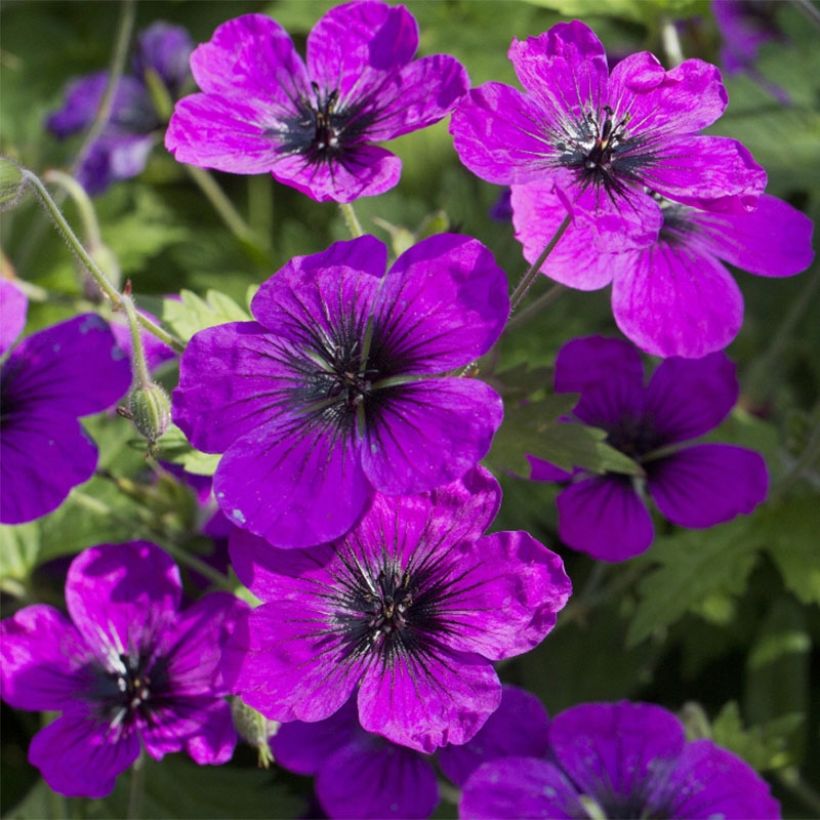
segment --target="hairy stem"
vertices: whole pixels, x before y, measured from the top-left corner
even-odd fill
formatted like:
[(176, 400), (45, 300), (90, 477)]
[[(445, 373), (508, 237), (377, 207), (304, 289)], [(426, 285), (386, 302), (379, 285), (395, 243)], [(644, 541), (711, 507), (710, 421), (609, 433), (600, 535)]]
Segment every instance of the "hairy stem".
[(359, 220), (352, 204), (348, 203), (340, 203), (339, 207), (345, 221), (347, 227), (352, 237), (357, 238), (364, 235), (364, 231)]
[(518, 327), (526, 323), (543, 310), (548, 307), (562, 295), (568, 289), (560, 283), (554, 283), (548, 290), (510, 319), (505, 329), (508, 330)]
[(512, 314), (524, 298), (540, 272), (542, 267), (568, 228), (571, 222), (571, 215), (567, 214), (549, 242), (537, 259), (525, 273), (511, 295), (510, 300)]
[(99, 225), (94, 208), (88, 195), (84, 188), (70, 175), (58, 170), (49, 170), (44, 173), (43, 178), (45, 182), (58, 185), (71, 199), (77, 207), (83, 227), (86, 245), (92, 248), (99, 246), (102, 242)]
[(141, 388), (148, 389), (152, 383), (145, 357), (144, 347), (140, 332), (139, 317), (132, 299), (128, 296), (122, 296), (121, 299), (128, 321), (132, 346), (132, 364), (136, 380)]

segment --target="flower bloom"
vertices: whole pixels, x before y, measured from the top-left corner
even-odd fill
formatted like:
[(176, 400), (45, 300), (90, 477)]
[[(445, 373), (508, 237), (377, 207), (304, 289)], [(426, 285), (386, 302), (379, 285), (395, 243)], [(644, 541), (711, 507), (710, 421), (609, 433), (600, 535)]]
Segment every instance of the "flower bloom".
[[(291, 722), (283, 724), (270, 742), (277, 765), (292, 772), (314, 776), (316, 793), (323, 810), (332, 818), (428, 818), (439, 803), (437, 776), (432, 757), (396, 744), (364, 731), (359, 724), (355, 702), (352, 698), (330, 718), (316, 723)], [(514, 686), (503, 686), (501, 704), (473, 739), (463, 746), (447, 746), (437, 752), (438, 761), (447, 777), (461, 786), (481, 763), (509, 755), (540, 756), (547, 751), (546, 732), (548, 719), (544, 708), (535, 696)]]
[[(649, 246), (602, 254), (594, 245), (594, 231), (580, 222), (561, 239), (545, 265), (547, 275), (568, 285), (588, 289), (612, 284), (612, 309), (617, 326), (636, 345), (652, 355), (697, 358), (726, 347), (735, 338), (743, 319), (743, 296), (724, 262), (764, 277), (787, 277), (803, 271), (812, 263), (812, 222), (806, 215), (780, 199), (763, 194), (752, 212), (715, 213), (684, 205), (656, 196), (664, 220), (659, 235)], [(512, 186), (513, 221), (526, 258), (536, 260), (566, 215), (566, 208), (549, 183), (538, 182)]]
[(482, 243), (467, 237), (444, 233), (425, 240), (403, 254), (385, 275), (387, 248), (372, 236), (335, 244), (320, 254), (295, 258), (259, 289), (250, 308), (257, 322), (231, 323), (203, 330), (192, 338), (182, 358), (180, 383), (173, 396), (174, 420), (198, 449), (224, 454), (213, 479), (217, 501), (231, 521), (281, 547), (305, 547), (337, 538), (349, 530), (366, 510), (375, 490), (389, 494), (424, 492), (460, 477), (486, 454), (503, 414), (501, 399), (490, 387), (474, 379), (432, 376), (467, 364), (491, 348), (503, 328), (509, 311), (506, 278)]
[[(646, 188), (673, 201), (714, 211), (739, 212), (754, 206), (766, 183), (765, 173), (741, 144), (733, 139), (697, 134), (720, 117), (728, 100), (717, 68), (699, 60), (687, 60), (669, 72), (648, 52), (635, 53), (618, 62), (609, 75), (604, 46), (585, 24), (577, 21), (557, 24), (543, 35), (512, 43), (509, 55), (525, 93), (501, 83), (491, 82), (469, 91), (454, 111), (450, 129), (461, 161), (482, 179), (498, 184), (551, 183), (578, 220), (590, 222), (598, 249), (614, 251), (653, 243), (662, 225), (661, 208)], [(593, 278), (578, 274), (569, 285), (583, 289), (599, 286)]]
[(236, 739), (219, 667), (222, 646), (242, 603), (227, 593), (210, 593), (183, 611), (178, 611), (182, 589), (178, 570), (169, 557), (153, 544), (138, 541), (125, 544), (96, 546), (83, 552), (71, 563), (66, 582), (66, 602), (71, 621), (50, 605), (28, 606), (0, 624), (3, 697), (12, 707), (35, 711), (59, 711), (63, 714), (33, 737), (28, 756), (52, 789), (68, 796), (103, 797), (113, 789), (117, 776), (135, 762), (142, 746), (155, 759), (184, 749), (198, 764), (221, 764), (231, 758)]
[(739, 391), (733, 363), (721, 352), (697, 360), (668, 358), (656, 370), (646, 386), (639, 352), (627, 342), (591, 336), (567, 342), (558, 353), (555, 370), (555, 392), (579, 392), (581, 396), (573, 414), (582, 422), (607, 430), (607, 443), (636, 460), (644, 470), (644, 477), (636, 482), (621, 474), (588, 475), (579, 470), (571, 474), (530, 455), (532, 480), (569, 482), (557, 499), (559, 536), (569, 546), (605, 561), (624, 561), (648, 549), (654, 537), (652, 520), (642, 494), (642, 484), (663, 515), (675, 524), (689, 528), (706, 528), (752, 511), (767, 497), (768, 473), (762, 457), (752, 450), (725, 444), (688, 444), (689, 440), (704, 435), (721, 423), (736, 403)]
[(683, 725), (673, 714), (656, 705), (625, 702), (613, 703), (589, 703), (567, 709), (553, 718), (548, 728), (549, 758), (511, 757), (485, 763), (471, 776), (464, 788), (459, 813), (462, 820), (545, 817), (553, 818), (626, 817), (724, 818), (731, 820), (780, 817), (779, 806), (765, 781), (743, 760), (709, 740), (686, 741)]
[(361, 727), (409, 748), (428, 753), (449, 743), (462, 744), (473, 738), (501, 702), (501, 685), (491, 662), (525, 653), (545, 639), (570, 595), (571, 586), (560, 558), (524, 532), (502, 532), (482, 536), (500, 506), (500, 487), (488, 472), (477, 467), (462, 479), (428, 494), (412, 496), (377, 496), (361, 523), (341, 541), (308, 550), (276, 550), (245, 531), (236, 530), (230, 545), (232, 564), (239, 577), (263, 603), (237, 631), (227, 659), (242, 700), (272, 720), (316, 722), (332, 716), (356, 693)]
[(79, 423), (78, 417), (105, 410), (126, 393), (131, 381), (130, 365), (105, 322), (95, 314), (84, 314), (37, 332), (12, 347), (25, 324), (27, 299), (10, 281), (0, 281), (0, 310), (2, 317), (0, 388), (0, 523), (17, 524), (38, 518), (58, 507), (73, 487), (92, 477), (97, 464), (98, 451)]
[[(78, 168), (77, 179), (90, 194), (101, 194), (113, 182), (137, 176), (144, 169), (161, 123), (153, 105), (145, 79), (146, 70), (154, 71), (172, 96), (178, 94), (188, 76), (187, 62), (192, 49), (191, 40), (185, 29), (158, 21), (140, 34), (133, 62), (134, 73), (121, 77), (114, 94), (109, 119), (100, 136), (93, 142)], [(61, 139), (88, 128), (94, 120), (108, 82), (108, 71), (102, 71), (78, 78), (67, 85), (63, 106), (49, 116), (46, 123), (49, 130)]]
[(277, 22), (261, 14), (247, 14), (218, 26), (210, 42), (197, 47), (190, 61), (195, 80), (204, 93), (188, 96), (178, 103), (166, 135), (166, 146), (180, 162), (241, 174), (273, 173), (274, 178), (319, 201), (351, 202), (361, 196), (378, 195), (397, 185), (402, 167), (398, 157), (372, 143), (388, 140), (433, 124), (446, 115), (469, 87), (466, 72), (452, 56), (435, 55), (413, 60), (418, 44), (417, 22), (404, 6), (391, 6), (381, 2), (352, 2), (329, 9), (308, 35), (305, 65), (287, 33)]

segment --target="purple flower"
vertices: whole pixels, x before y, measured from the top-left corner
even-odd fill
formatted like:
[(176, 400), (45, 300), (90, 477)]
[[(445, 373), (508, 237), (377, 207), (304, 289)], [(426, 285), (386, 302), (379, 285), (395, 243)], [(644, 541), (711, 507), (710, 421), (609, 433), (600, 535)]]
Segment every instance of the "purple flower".
[(178, 609), (182, 590), (178, 570), (169, 557), (153, 544), (138, 541), (125, 544), (97, 546), (82, 552), (71, 564), (66, 583), (66, 601), (71, 621), (50, 605), (28, 606), (0, 624), (3, 698), (15, 708), (37, 711), (61, 711), (61, 716), (33, 737), (28, 756), (52, 789), (67, 796), (103, 797), (113, 789), (116, 777), (135, 761), (142, 747), (155, 759), (184, 749), (198, 764), (220, 764), (230, 759), (236, 740), (220, 668), (221, 648), (243, 604), (227, 593), (210, 593), (182, 612)]
[[(193, 46), (185, 29), (159, 22), (149, 27), (140, 35), (138, 49), (134, 62), (136, 76), (126, 75), (120, 78), (114, 96), (108, 122), (99, 137), (91, 144), (77, 171), (77, 179), (91, 195), (101, 194), (113, 182), (137, 176), (144, 168), (156, 139), (156, 132), (161, 124), (144, 80), (144, 71), (149, 68), (156, 72), (172, 94), (178, 92), (187, 73), (187, 61)], [(78, 78), (67, 85), (63, 106), (48, 117), (46, 125), (53, 134), (61, 139), (88, 128), (96, 117), (108, 80), (108, 72), (102, 71)]]
[[(595, 233), (582, 223), (564, 234), (543, 269), (550, 278), (585, 291), (612, 284), (612, 310), (619, 328), (635, 344), (652, 355), (697, 358), (726, 347), (741, 329), (744, 298), (724, 262), (765, 277), (789, 277), (807, 268), (812, 263), (812, 220), (782, 200), (763, 194), (752, 212), (714, 213), (678, 204), (657, 196), (664, 220), (658, 237), (650, 246), (603, 254), (595, 246)], [(527, 260), (535, 261), (566, 215), (566, 207), (548, 182), (512, 186), (513, 221)]]
[(461, 480), (427, 494), (414, 496), (378, 496), (358, 527), (340, 541), (310, 550), (276, 550), (243, 530), (235, 533), (231, 543), (231, 559), (238, 576), (264, 604), (250, 613), (247, 625), (238, 629), (228, 657), (236, 671), (236, 689), (245, 702), (273, 720), (317, 722), (332, 716), (356, 692), (361, 727), (409, 748), (429, 753), (448, 743), (462, 744), (473, 738), (501, 701), (501, 686), (491, 662), (525, 653), (545, 639), (572, 590), (560, 558), (524, 532), (502, 532), (481, 536), (498, 511), (501, 489), (489, 473), (477, 467)]
[(509, 55), (525, 93), (501, 83), (488, 83), (471, 90), (456, 107), (450, 127), (461, 162), (480, 177), (496, 184), (518, 184), (537, 181), (555, 186), (577, 219), (590, 222), (600, 249), (613, 251), (653, 243), (662, 225), (661, 209), (647, 188), (671, 200), (709, 210), (738, 212), (753, 207), (765, 185), (765, 173), (737, 140), (697, 134), (720, 117), (728, 100), (717, 68), (699, 60), (688, 60), (667, 73), (655, 57), (646, 51), (624, 58), (609, 73), (603, 45), (586, 25), (577, 21), (556, 25), (538, 37), (513, 42)]
[(231, 323), (203, 330), (193, 337), (182, 358), (180, 383), (173, 397), (174, 419), (197, 449), (224, 454), (213, 479), (217, 502), (232, 521), (280, 547), (302, 547), (328, 541), (346, 533), (364, 513), (375, 491), (398, 494), (427, 491), (460, 477), (484, 456), (502, 419), (502, 399), (489, 387), (476, 379), (432, 376), (467, 364), (488, 350), (500, 334), (509, 311), (505, 277), (484, 245), (469, 237), (441, 233), (404, 252), (385, 275), (387, 248), (372, 236), (335, 244), (322, 253), (293, 259), (258, 291), (250, 307), (257, 322)]
[(505, 222), (509, 222), (513, 216), (513, 212), (511, 204), (511, 188), (504, 188), (489, 212), (490, 218), (496, 221)]
[[(428, 818), (439, 803), (436, 771), (431, 757), (364, 731), (359, 724), (355, 701), (351, 699), (330, 718), (316, 723), (291, 722), (282, 725), (270, 743), (277, 764), (291, 772), (314, 776), (316, 793), (323, 810), (332, 818)], [(438, 752), (438, 760), (445, 774), (460, 786), (481, 763), (510, 755), (542, 756), (547, 750), (546, 731), (548, 720), (544, 708), (534, 696), (514, 686), (503, 686), (501, 704), (473, 739), (463, 746), (446, 746)]]
[(462, 820), (545, 817), (554, 818), (629, 817), (724, 818), (728, 820), (770, 819), (780, 817), (778, 802), (772, 798), (768, 785), (746, 762), (708, 740), (686, 742), (683, 726), (671, 712), (651, 704), (621, 702), (612, 704), (596, 703), (575, 706), (554, 717), (548, 729), (550, 754), (546, 759), (513, 757), (486, 763), (474, 773), (464, 788), (460, 808)]
[(33, 334), (14, 347), (13, 343), (25, 325), (26, 299), (12, 283), (0, 280), (0, 304), (2, 308), (2, 369), (0, 373), (0, 523), (17, 524), (38, 518), (58, 507), (73, 487), (86, 481), (93, 475), (97, 462), (98, 450), (78, 422), (79, 417), (105, 410), (128, 391), (131, 379), (129, 363), (117, 345), (107, 324), (95, 314), (84, 314)]
[(399, 158), (374, 144), (429, 126), (445, 116), (469, 86), (465, 70), (454, 58), (439, 54), (412, 61), (418, 45), (417, 23), (405, 7), (365, 1), (349, 3), (330, 9), (308, 35), (306, 65), (297, 53), (287, 32), (275, 21), (261, 14), (247, 14), (218, 26), (211, 41), (198, 47), (190, 59), (194, 78), (203, 92), (179, 101), (166, 135), (166, 147), (182, 162), (239, 174), (273, 173), (274, 178), (319, 201), (346, 202), (383, 193), (398, 184), (401, 166)]
[(642, 362), (636, 348), (624, 341), (591, 336), (568, 342), (559, 350), (555, 370), (555, 392), (578, 392), (582, 395), (573, 413), (579, 421), (607, 430), (607, 443), (639, 462), (645, 475), (637, 481), (621, 474), (587, 475), (581, 470), (571, 474), (530, 455), (533, 480), (570, 482), (557, 498), (559, 536), (567, 545), (603, 561), (624, 561), (648, 549), (654, 537), (651, 515), (643, 499), (644, 488), (665, 517), (682, 528), (706, 528), (750, 512), (765, 499), (768, 489), (768, 473), (762, 457), (752, 450), (724, 444), (688, 444), (689, 440), (702, 436), (720, 424), (735, 405), (739, 391), (733, 363), (721, 352), (695, 360), (672, 358), (663, 361), (645, 387)]

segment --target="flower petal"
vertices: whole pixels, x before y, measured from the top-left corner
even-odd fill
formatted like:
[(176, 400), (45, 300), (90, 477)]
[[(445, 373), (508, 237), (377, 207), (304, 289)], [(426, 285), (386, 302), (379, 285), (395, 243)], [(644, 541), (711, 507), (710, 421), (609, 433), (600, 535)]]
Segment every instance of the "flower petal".
[(200, 710), (198, 717), (199, 723), (199, 730), (186, 740), (185, 749), (194, 761), (200, 765), (222, 765), (232, 758), (238, 737), (233, 723), (230, 705), (225, 700), (216, 700)]
[(119, 133), (111, 131), (105, 134), (93, 143), (77, 171), (77, 179), (90, 195), (101, 194), (111, 183), (137, 176), (145, 169), (151, 151), (155, 143), (155, 136), (151, 133), (146, 135), (138, 134)]
[(612, 304), (614, 316), (620, 330), (636, 345), (651, 355), (697, 358), (722, 349), (729, 345), (740, 329), (743, 318), (743, 299), (741, 291), (725, 267), (699, 242), (680, 244), (661, 241), (647, 249), (612, 255), (609, 260), (613, 278)]
[(687, 448), (647, 465), (649, 492), (663, 515), (677, 525), (689, 528), (705, 528), (730, 520), (740, 514), (749, 514), (766, 498), (768, 491), (768, 474), (765, 462), (758, 453), (744, 448), (722, 444), (704, 444)]
[(531, 467), (530, 480), (544, 482), (563, 482), (568, 481), (572, 478), (573, 473), (562, 469), (547, 461), (528, 454), (526, 457)]
[(359, 718), (364, 729), (381, 735), (394, 742), (428, 754), (449, 743), (461, 744), (470, 740), (498, 707), (501, 700), (501, 686), (491, 663), (475, 655), (441, 652), (436, 655), (401, 658), (389, 665), (374, 660), (366, 669), (358, 694)]
[(329, 757), (319, 771), (316, 780), (316, 793), (320, 803), (330, 817), (370, 818), (377, 820), (388, 818), (428, 818), (438, 805), (439, 797), (436, 773), (431, 761), (411, 750), (371, 737), (360, 731), (352, 741)]
[(766, 174), (743, 145), (735, 140), (717, 136), (690, 136), (677, 138), (665, 143), (659, 152), (659, 160), (644, 172), (644, 182), (653, 190), (675, 201), (712, 211), (737, 213), (753, 209), (757, 204), (766, 184)]
[(110, 656), (154, 645), (175, 620), (182, 592), (179, 570), (169, 556), (153, 543), (134, 541), (125, 544), (96, 546), (83, 551), (73, 561), (68, 572), (65, 590), (66, 604), (76, 626), (89, 646), (101, 661), (106, 662)]
[(725, 354), (717, 352), (699, 359), (670, 358), (661, 363), (654, 373), (647, 389), (647, 419), (654, 431), (668, 443), (683, 441), (705, 434), (721, 423), (735, 405), (739, 392), (735, 365)]
[(491, 387), (475, 379), (442, 378), (385, 388), (383, 401), (367, 424), (362, 454), (362, 465), (370, 481), (377, 490), (390, 494), (423, 492), (457, 479), (486, 455), (503, 416), (502, 400)]
[(555, 625), (557, 613), (567, 604), (572, 588), (561, 558), (525, 532), (498, 532), (470, 543), (465, 542), (455, 547), (452, 557), (459, 577), (452, 582), (447, 601), (441, 607), (448, 623), (456, 627), (441, 640), (454, 649), (478, 654), (491, 660), (500, 660), (527, 652), (542, 641)]
[(757, 207), (751, 212), (719, 214), (695, 211), (691, 215), (691, 220), (705, 232), (704, 242), (715, 255), (744, 270), (761, 276), (782, 277), (797, 274), (809, 267), (814, 257), (812, 246), (813, 222), (807, 215), (780, 199), (765, 194), (760, 197)]
[(471, 741), (461, 746), (450, 745), (440, 749), (437, 755), (438, 761), (445, 776), (458, 786), (463, 787), (473, 772), (484, 763), (495, 759), (516, 756), (541, 758), (546, 755), (548, 748), (548, 728), (549, 720), (546, 710), (536, 696), (515, 686), (504, 685), (501, 704)]
[(582, 480), (564, 489), (557, 497), (559, 535), (562, 541), (572, 548), (586, 553), (600, 560), (615, 562), (627, 560), (647, 550), (651, 544), (654, 536), (652, 520), (647, 508), (627, 478), (618, 476), (605, 476)]
[(32, 415), (22, 412), (11, 414), (3, 420), (3, 433), (0, 439), (0, 524), (19, 524), (36, 519), (54, 510), (65, 500), (72, 488), (87, 481), (93, 474), (97, 464), (98, 454), (97, 448), (76, 420), (62, 416)]
[(20, 609), (15, 615), (0, 622), (0, 677), (3, 700), (15, 708), (36, 711), (57, 711), (71, 704), (84, 681), (79, 671), (89, 655), (89, 651), (76, 629), (60, 612), (49, 606), (37, 604)]
[(419, 242), (399, 257), (385, 278), (374, 312), (374, 339), (370, 354), (374, 359), (385, 358), (402, 374), (437, 373), (465, 365), (487, 352), (499, 336), (508, 318), (509, 308), (507, 278), (483, 243), (469, 237), (453, 234), (440, 234)]
[(4, 279), (0, 279), (0, 356), (10, 349), (25, 328), (28, 302), (26, 295), (11, 281)]
[(116, 778), (136, 761), (141, 749), (137, 732), (127, 731), (118, 733), (106, 723), (100, 723), (89, 709), (73, 709), (38, 732), (34, 737), (29, 748), (29, 761), (39, 769), (46, 782), (52, 790), (69, 797), (104, 798), (114, 789)]

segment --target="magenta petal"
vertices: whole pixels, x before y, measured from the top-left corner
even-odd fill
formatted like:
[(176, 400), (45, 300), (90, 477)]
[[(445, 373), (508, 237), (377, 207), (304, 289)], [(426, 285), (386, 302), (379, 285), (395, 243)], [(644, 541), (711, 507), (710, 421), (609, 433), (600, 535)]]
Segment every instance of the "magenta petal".
[(359, 731), (354, 740), (332, 755), (321, 768), (316, 779), (316, 793), (320, 803), (330, 817), (381, 820), (392, 817), (401, 818), (428, 818), (436, 808), (439, 798), (436, 773), (431, 761), (416, 752), (373, 737)]
[(95, 648), (101, 661), (111, 649), (119, 653), (146, 647), (175, 619), (182, 591), (179, 571), (170, 557), (155, 545), (141, 540), (123, 544), (95, 546), (80, 553), (73, 561), (68, 572), (65, 591), (67, 607), (74, 623), (91, 648)]
[(572, 588), (561, 558), (525, 532), (498, 532), (471, 543), (465, 543), (456, 548), (456, 565), (461, 573), (452, 590), (449, 605), (455, 612), (448, 618), (459, 627), (442, 639), (448, 646), (461, 651), (477, 653), (491, 660), (499, 660), (527, 652), (542, 641), (555, 625), (557, 614), (566, 604)]
[(263, 110), (260, 103), (243, 96), (212, 94), (195, 94), (178, 101), (165, 135), (165, 145), (178, 162), (239, 174), (257, 174), (270, 171), (279, 159), (280, 142), (276, 136), (276, 128), (285, 114)]
[(0, 357), (4, 354), (14, 343), (23, 331), (26, 320), (28, 300), (24, 293), (12, 282), (5, 279), (0, 279)]
[[(374, 317), (380, 340), (391, 357), (401, 363), (401, 372), (406, 374), (437, 373), (465, 365), (487, 352), (500, 334), (508, 318), (509, 308), (507, 279), (488, 249), (476, 239), (455, 234), (440, 234), (421, 241), (401, 255), (386, 276), (379, 295)], [(378, 358), (379, 350), (372, 353)]]
[(244, 436), (232, 445), (222, 458), (214, 476), (214, 492), (221, 509), (232, 522), (283, 548), (305, 547), (332, 540), (345, 534), (362, 515), (372, 496), (372, 489), (362, 469), (358, 443), (350, 436), (341, 435), (333, 426), (324, 427), (306, 418), (282, 422), (274, 421)]
[(683, 441), (705, 434), (721, 423), (735, 405), (739, 392), (735, 365), (724, 353), (713, 353), (700, 359), (693, 360), (678, 358), (666, 359), (654, 372), (647, 390), (647, 418), (652, 427), (667, 443)]
[(759, 275), (773, 277), (791, 276), (809, 268), (814, 257), (812, 245), (813, 222), (807, 215), (780, 199), (764, 194), (753, 211), (733, 214), (716, 214), (705, 212), (693, 212), (690, 219), (705, 232), (704, 242), (715, 255), (744, 270)]
[(306, 596), (297, 599), (273, 601), (264, 604), (249, 614), (246, 628), (239, 628), (229, 647), (229, 664), (240, 663), (235, 689), (245, 703), (272, 719), (282, 721), (299, 720), (313, 722), (326, 719), (343, 706), (352, 693), (361, 674), (360, 666), (346, 658), (340, 639), (328, 633), (326, 614), (318, 610), (316, 604)]
[(546, 710), (536, 696), (515, 686), (504, 685), (501, 704), (471, 741), (461, 746), (450, 745), (440, 749), (437, 755), (438, 761), (445, 776), (458, 786), (463, 787), (470, 775), (482, 764), (495, 759), (515, 756), (544, 757), (548, 749), (548, 728), (549, 720)]
[[(492, 474), (480, 465), (466, 472), (459, 480), (438, 488), (430, 495), (431, 507), (428, 513), (428, 526), (431, 531), (435, 531), (441, 544), (453, 545), (461, 541), (470, 541), (480, 538), (495, 518), (500, 508), (502, 495), (500, 486)], [(382, 501), (389, 501), (393, 506), (399, 502), (395, 497), (382, 497)]]
[(194, 761), (200, 765), (221, 765), (231, 760), (237, 741), (237, 735), (233, 722), (230, 705), (223, 699), (203, 705), (198, 711), (197, 720), (199, 724), (198, 729), (186, 740), (185, 749)]
[(562, 482), (571, 480), (573, 474), (556, 466), (549, 462), (531, 455), (527, 455), (526, 458), (530, 464), (531, 470), (529, 478), (533, 481), (548, 482)]
[(15, 350), (3, 369), (3, 389), (6, 396), (14, 395), (30, 411), (47, 405), (48, 411), (67, 415), (82, 416), (106, 409), (125, 394), (131, 382), (130, 364), (118, 346), (106, 322), (94, 314), (83, 314), (40, 331), (26, 338)]
[(362, 467), (375, 488), (389, 494), (415, 493), (429, 490), (458, 478), (482, 459), (489, 450), (493, 436), (503, 419), (503, 404), (497, 393), (485, 383), (472, 379), (442, 378), (385, 388), (385, 401), (367, 428), (362, 453)]
[(0, 677), (2, 698), (14, 708), (35, 711), (51, 711), (63, 709), (73, 701), (77, 691), (82, 685), (83, 679), (78, 672), (90, 654), (76, 629), (60, 612), (49, 606), (37, 604), (20, 609), (15, 615), (0, 622)]
[(288, 34), (276, 21), (263, 14), (244, 14), (217, 27), (210, 41), (196, 47), (190, 59), (191, 69), (197, 84), (201, 90), (210, 93), (237, 92), (246, 98), (263, 100), (274, 110), (278, 107), (292, 109), (294, 101), (308, 92), (310, 85), (302, 60), (298, 55)]
[(0, 522), (7, 524), (18, 524), (38, 518), (57, 508), (67, 496), (73, 487), (85, 482), (93, 475), (98, 459), (97, 448), (76, 420), (59, 415), (34, 415), (24, 412), (12, 412), (3, 421), (3, 430), (0, 439)]
[(450, 127), (455, 149), (462, 163), (482, 179), (498, 184), (522, 183), (536, 180), (549, 172), (551, 161), (555, 154), (555, 148), (550, 144), (543, 113), (537, 105), (515, 88), (501, 83), (491, 82), (470, 90), (461, 100), (453, 113)]
[(459, 807), (459, 817), (463, 820), (519, 820), (523, 818), (549, 818), (553, 820), (586, 817), (583, 807), (579, 802), (577, 790), (558, 767), (544, 760), (530, 757), (510, 757), (486, 763), (476, 770), (464, 786)]
[(374, 662), (367, 668), (359, 690), (358, 703), (361, 725), (365, 730), (379, 734), (394, 742), (428, 754), (449, 743), (461, 744), (470, 740), (498, 707), (501, 700), (501, 686), (491, 664), (479, 656), (459, 653), (441, 653), (418, 660), (412, 657), (397, 660), (389, 666)]
[(323, 89), (337, 89), (341, 100), (346, 103), (377, 94), (386, 73), (399, 70), (411, 60), (418, 46), (418, 29), (415, 19), (404, 6), (391, 7), (385, 3), (365, 1), (351, 2), (331, 8), (315, 25), (308, 36), (307, 47), (307, 63), (310, 76)]
[(140, 746), (137, 734), (128, 730), (117, 734), (106, 722), (98, 722), (93, 714), (85, 709), (76, 709), (68, 712), (38, 732), (34, 737), (29, 748), (29, 761), (41, 771), (46, 782), (52, 790), (69, 797), (103, 798), (113, 790), (117, 776), (131, 766), (139, 756)]
[(654, 532), (650, 513), (627, 478), (613, 476), (586, 479), (567, 487), (557, 497), (559, 536), (568, 546), (604, 561), (617, 562), (627, 560), (647, 550), (652, 543)]
[(663, 515), (677, 525), (689, 528), (706, 528), (729, 520), (738, 515), (751, 513), (766, 498), (768, 490), (768, 472), (763, 458), (756, 452), (739, 447), (722, 444), (704, 444), (687, 448), (647, 465), (649, 492)]
[(735, 337), (741, 326), (743, 317), (743, 296), (733, 278), (721, 263), (699, 243), (681, 244), (661, 242), (644, 250), (612, 255), (609, 260), (614, 277), (612, 296), (613, 313), (619, 328), (634, 344), (652, 355), (698, 358), (726, 347)]
[(658, 806), (666, 816), (706, 819), (718, 817), (768, 820), (781, 816), (779, 803), (771, 795), (769, 785), (751, 766), (730, 752), (717, 746), (709, 740), (698, 740), (686, 745), (672, 770), (650, 794), (648, 802), (651, 806)]
[(689, 136), (672, 139), (664, 145), (659, 161), (645, 172), (646, 183), (654, 190), (675, 201), (712, 211), (736, 213), (754, 209), (766, 185), (766, 174), (743, 145), (735, 140), (717, 136)]

